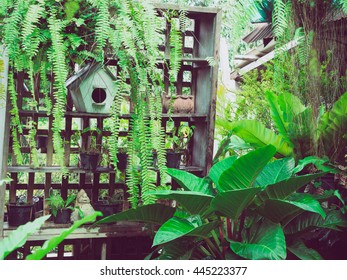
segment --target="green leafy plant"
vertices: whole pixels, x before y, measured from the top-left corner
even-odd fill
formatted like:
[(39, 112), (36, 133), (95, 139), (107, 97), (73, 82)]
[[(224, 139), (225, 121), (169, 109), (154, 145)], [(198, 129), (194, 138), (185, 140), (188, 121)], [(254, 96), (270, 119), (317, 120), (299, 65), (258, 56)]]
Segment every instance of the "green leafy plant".
[(48, 201), (51, 212), (54, 217), (56, 217), (59, 210), (60, 211), (63, 209), (68, 209), (73, 210), (75, 209), (71, 206), (74, 201), (75, 201), (76, 197), (76, 195), (74, 194), (70, 194), (65, 201), (57, 190), (53, 190), (48, 198), (46, 198), (46, 201)]
[(187, 149), (190, 140), (193, 135), (193, 133), (195, 126), (190, 126), (186, 124), (181, 124), (177, 129), (175, 128), (172, 133), (174, 135), (171, 137), (167, 137), (166, 148), (171, 149), (176, 152), (181, 152)]
[[(163, 211), (163, 206), (155, 205), (140, 207), (104, 218), (99, 223), (117, 221), (124, 219), (157, 223), (161, 225), (154, 238), (153, 245), (158, 246), (156, 252), (160, 251), (158, 259), (177, 258), (203, 258), (207, 257), (221, 259), (239, 257), (249, 259), (286, 259), (289, 248), (301, 258), (312, 256), (320, 256), (313, 250), (306, 250), (306, 254), (295, 249), (302, 240), (307, 227), (298, 229), (296, 236), (288, 233), (290, 227), (296, 228), (303, 223), (295, 219), (304, 215), (317, 217), (321, 221), (311, 223), (311, 229), (327, 226), (332, 214), (337, 219), (339, 227), (347, 227), (346, 218), (338, 215), (336, 211), (329, 209), (324, 210), (320, 205), (319, 198), (306, 193), (297, 191), (314, 179), (321, 177), (324, 173), (296, 176), (294, 172), (295, 163), (293, 158), (287, 158), (271, 161), (277, 150), (271, 145), (258, 149), (238, 158), (235, 156), (227, 158), (214, 165), (206, 178), (200, 178), (183, 170), (168, 169), (168, 174), (172, 176), (183, 189), (175, 191), (169, 190), (157, 191), (152, 193), (156, 198), (176, 200), (179, 205), (178, 209), (166, 208), (166, 215), (161, 216), (158, 210)], [(301, 248), (306, 246), (300, 243)]]

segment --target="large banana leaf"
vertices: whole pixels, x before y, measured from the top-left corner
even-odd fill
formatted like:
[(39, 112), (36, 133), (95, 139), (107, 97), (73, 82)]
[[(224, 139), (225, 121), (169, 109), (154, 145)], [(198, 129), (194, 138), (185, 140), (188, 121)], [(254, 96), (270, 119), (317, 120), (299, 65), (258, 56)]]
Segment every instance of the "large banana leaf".
[(159, 198), (176, 200), (183, 208), (191, 214), (198, 214), (204, 212), (209, 206), (214, 196), (207, 195), (199, 192), (187, 191), (178, 191), (164, 190), (162, 191), (158, 191), (148, 192), (148, 194), (153, 195)]
[(196, 245), (196, 244), (193, 240), (192, 241), (193, 237), (188, 237), (184, 238), (184, 237), (173, 241), (166, 244), (161, 248), (161, 252), (159, 257), (157, 258), (160, 260), (186, 260), (190, 259), (193, 253), (193, 250)]
[(259, 199), (263, 201), (269, 198), (274, 199), (284, 199), (299, 189), (313, 180), (322, 176), (327, 173), (315, 173), (317, 174), (312, 174), (294, 177), (292, 177), (283, 181), (278, 182), (267, 186), (258, 197), (259, 197)]
[(172, 207), (167, 206), (160, 204), (153, 204), (149, 205), (142, 206), (122, 212), (114, 214), (104, 218), (97, 222), (92, 225), (98, 225), (98, 224), (114, 222), (121, 221), (135, 221), (153, 223), (158, 224), (162, 224), (173, 216), (176, 210)]
[(294, 243), (287, 247), (287, 248), (290, 252), (297, 256), (299, 259), (304, 260), (320, 260), (324, 259), (322, 257), (316, 250), (306, 247), (302, 240), (297, 239)]
[(310, 195), (308, 194), (297, 193), (290, 196), (287, 200), (275, 199), (269, 199), (264, 202), (257, 210), (264, 216), (276, 223), (283, 221), (286, 218), (295, 214), (303, 211), (307, 211), (320, 214), (324, 219), (326, 215), (319, 202)]
[(251, 239), (249, 243), (230, 241), (230, 248), (238, 255), (242, 257), (247, 259), (260, 260), (282, 260), (286, 258), (286, 246), (285, 237), (282, 228), (279, 224), (275, 224), (270, 222), (263, 222), (260, 228), (257, 232), (255, 236)]
[(167, 168), (167, 173), (183, 188), (188, 191), (192, 191), (199, 192), (209, 195), (213, 195), (213, 193), (209, 180), (206, 178), (202, 178), (195, 176), (195, 175), (185, 171), (171, 168)]
[(243, 121), (238, 121), (234, 123), (233, 131), (235, 135), (236, 135), (242, 139), (246, 142), (251, 144), (253, 147), (258, 148), (263, 147), (270, 144), (276, 148), (278, 157), (287, 157), (293, 155), (293, 147), (291, 143), (286, 141), (282, 136), (278, 135), (273, 131), (267, 128), (261, 123), (255, 120), (241, 120)]
[(1, 240), (0, 241), (0, 260), (2, 260), (6, 258), (11, 252), (20, 247), (24, 245), (30, 235), (37, 231), (44, 223), (50, 216), (51, 215), (47, 215), (36, 219), (32, 222), (29, 222), (24, 225), (19, 226), (19, 227), (15, 230), (7, 237)]
[(208, 175), (214, 183), (218, 186), (218, 180), (221, 174), (226, 170), (230, 168), (237, 159), (237, 156), (231, 156), (213, 165), (210, 170)]
[(97, 216), (102, 216), (101, 212), (96, 211), (91, 215), (87, 216), (82, 219), (75, 222), (74, 223), (69, 229), (62, 231), (60, 235), (52, 238), (46, 241), (41, 248), (36, 249), (33, 254), (28, 255), (26, 258), (28, 260), (40, 260), (44, 257), (62, 242), (74, 231), (79, 227), (84, 224), (92, 222), (94, 222)]
[(333, 210), (328, 212), (324, 220), (321, 215), (314, 213), (306, 212), (302, 213), (296, 217), (285, 226), (284, 229), (286, 235), (290, 235), (302, 233), (313, 229), (318, 227), (321, 228), (327, 228), (335, 230), (339, 230), (340, 227), (347, 227), (347, 217), (337, 210)]
[(275, 184), (276, 183), (287, 179), (290, 178), (293, 173), (295, 162), (293, 158), (284, 158), (282, 159), (276, 160), (267, 164), (259, 175), (256, 180), (256, 185), (259, 186), (264, 187), (271, 184)]
[(189, 219), (182, 219), (175, 217), (173, 217), (162, 225), (157, 232), (154, 238), (153, 245), (154, 246), (166, 243), (175, 240), (184, 236), (194, 236), (203, 238), (207, 238), (210, 234), (212, 230), (218, 226), (220, 222), (216, 221), (204, 224), (203, 225), (201, 221), (197, 221), (194, 216), (193, 219), (195, 220)]
[(279, 133), (283, 138), (289, 142), (290, 141), (287, 135), (288, 125), (284, 117), (284, 113), (280, 107), (278, 100), (278, 96), (272, 92), (268, 91), (267, 90), (266, 95), (270, 107), (270, 111), (272, 119)]
[(240, 189), (251, 188), (255, 180), (271, 158), (273, 157), (276, 151), (275, 146), (269, 145), (253, 151), (237, 159), (231, 167), (223, 172), (218, 180), (218, 184), (217, 188), (220, 192)]
[(220, 193), (213, 199), (211, 204), (213, 209), (227, 217), (231, 217), (232, 219), (236, 220), (242, 212), (253, 200), (256, 194), (260, 192), (262, 188), (258, 187), (259, 188), (253, 188), (241, 189), (223, 192)]

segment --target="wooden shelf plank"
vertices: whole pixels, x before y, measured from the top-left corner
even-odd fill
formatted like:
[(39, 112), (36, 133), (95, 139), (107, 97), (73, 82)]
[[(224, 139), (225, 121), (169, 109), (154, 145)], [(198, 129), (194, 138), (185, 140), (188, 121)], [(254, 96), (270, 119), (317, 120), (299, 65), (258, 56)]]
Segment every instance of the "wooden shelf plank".
[[(147, 236), (152, 233), (147, 229), (143, 223), (133, 222), (119, 222), (112, 224), (106, 224), (91, 228), (90, 226), (83, 226), (77, 229), (65, 239), (74, 239), (97, 238), (113, 237), (134, 236)], [(66, 230), (71, 225), (57, 225), (51, 222), (47, 222), (41, 229), (29, 236), (28, 241), (45, 240), (49, 239), (55, 236), (60, 235), (62, 231)], [(7, 237), (17, 228), (13, 227), (9, 227), (7, 223), (5, 223), (4, 228), (4, 237)]]
[[(37, 168), (32, 168), (29, 166), (8, 166), (7, 172), (12, 173), (25, 172), (29, 173), (32, 172), (43, 173), (60, 172), (61, 168), (58, 166), (43, 167)], [(198, 172), (203, 171), (203, 168), (195, 166), (180, 166), (179, 170), (184, 170), (194, 172)], [(67, 167), (67, 170), (71, 173), (90, 173), (94, 171), (85, 170), (78, 168), (80, 167)], [(98, 167), (95, 172), (96, 173), (116, 173), (114, 172), (116, 171), (111, 168), (103, 167)]]

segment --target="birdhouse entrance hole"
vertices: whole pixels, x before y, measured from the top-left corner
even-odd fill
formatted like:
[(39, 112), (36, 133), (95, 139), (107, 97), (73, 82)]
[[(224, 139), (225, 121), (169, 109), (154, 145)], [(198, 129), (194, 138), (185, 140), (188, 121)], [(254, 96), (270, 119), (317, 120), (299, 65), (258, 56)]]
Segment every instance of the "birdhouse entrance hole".
[(105, 89), (101, 88), (95, 88), (92, 93), (92, 99), (95, 104), (103, 105), (103, 104), (105, 101), (107, 96), (106, 93)]

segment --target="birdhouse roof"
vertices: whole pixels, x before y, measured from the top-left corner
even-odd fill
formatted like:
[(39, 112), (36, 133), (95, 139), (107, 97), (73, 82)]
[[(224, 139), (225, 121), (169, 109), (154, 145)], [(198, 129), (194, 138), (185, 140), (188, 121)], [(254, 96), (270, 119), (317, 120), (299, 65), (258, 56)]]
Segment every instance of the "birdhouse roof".
[(65, 85), (66, 87), (70, 87), (73, 85), (77, 87), (79, 86), (84, 79), (94, 72), (95, 72), (101, 69), (105, 71), (111, 78), (111, 79), (115, 80), (117, 79), (107, 67), (99, 63), (89, 63), (89, 64), (82, 68), (82, 69), (72, 76), (67, 80), (66, 79)]

